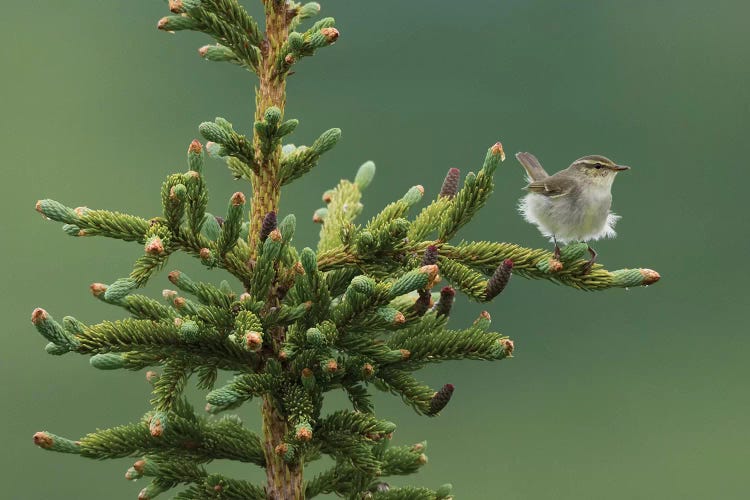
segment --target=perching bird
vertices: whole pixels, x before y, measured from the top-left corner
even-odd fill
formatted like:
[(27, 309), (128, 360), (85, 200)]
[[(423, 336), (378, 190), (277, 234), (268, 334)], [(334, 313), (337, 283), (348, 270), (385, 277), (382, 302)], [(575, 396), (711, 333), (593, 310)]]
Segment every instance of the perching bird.
[[(608, 158), (597, 155), (585, 156), (575, 161), (567, 168), (552, 175), (548, 175), (535, 156), (529, 153), (523, 152), (515, 155), (526, 171), (529, 184), (525, 188), (530, 192), (520, 200), (519, 211), (527, 221), (537, 226), (541, 233), (555, 243), (555, 258), (559, 260), (560, 252), (558, 244), (579, 241), (588, 243), (602, 238), (615, 236), (614, 225), (620, 217), (610, 211), (612, 199), (611, 188), (617, 173), (631, 167), (616, 164)], [(589, 245), (588, 250), (591, 257), (583, 271), (589, 272), (598, 255)]]

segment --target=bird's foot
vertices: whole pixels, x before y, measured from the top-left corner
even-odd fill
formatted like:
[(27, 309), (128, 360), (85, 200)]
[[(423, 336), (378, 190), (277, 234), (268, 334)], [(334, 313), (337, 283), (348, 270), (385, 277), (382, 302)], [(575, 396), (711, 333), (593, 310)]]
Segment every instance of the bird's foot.
[(554, 251), (553, 255), (555, 260), (560, 261), (561, 253), (560, 247), (558, 245), (556, 241), (555, 242)]
[(588, 274), (591, 270), (593, 266), (596, 261), (598, 255), (596, 251), (589, 246), (588, 249), (589, 254), (590, 252), (591, 258), (587, 262), (582, 269), (582, 273), (583, 275)]

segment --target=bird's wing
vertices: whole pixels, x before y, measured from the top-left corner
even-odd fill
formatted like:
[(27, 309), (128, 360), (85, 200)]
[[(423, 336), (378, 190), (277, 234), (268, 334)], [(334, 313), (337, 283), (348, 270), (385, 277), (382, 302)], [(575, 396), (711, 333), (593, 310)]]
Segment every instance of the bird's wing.
[(537, 158), (533, 154), (526, 152), (518, 152), (516, 157), (526, 171), (530, 181), (540, 181), (549, 176), (542, 166)]
[(575, 182), (564, 177), (559, 177), (557, 174), (538, 181), (533, 181), (524, 188), (531, 192), (553, 198), (568, 195), (575, 187)]

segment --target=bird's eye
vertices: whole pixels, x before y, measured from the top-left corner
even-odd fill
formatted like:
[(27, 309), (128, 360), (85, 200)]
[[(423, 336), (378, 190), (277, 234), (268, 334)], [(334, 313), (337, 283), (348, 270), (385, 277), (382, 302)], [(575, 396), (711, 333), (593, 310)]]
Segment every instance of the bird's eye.
[(602, 167), (603, 166), (599, 163), (598, 163), (593, 166), (597, 169), (601, 169)]

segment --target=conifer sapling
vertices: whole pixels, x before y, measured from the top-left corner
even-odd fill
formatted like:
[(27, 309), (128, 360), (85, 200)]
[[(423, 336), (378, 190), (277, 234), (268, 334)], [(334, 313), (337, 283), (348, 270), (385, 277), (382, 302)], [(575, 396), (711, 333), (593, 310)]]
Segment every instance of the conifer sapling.
[[(48, 343), (45, 350), (54, 356), (74, 352), (88, 356), (93, 369), (145, 370), (152, 389), (151, 407), (141, 420), (93, 432), (75, 441), (40, 431), (33, 438), (39, 448), (98, 459), (133, 457), (125, 479), (149, 481), (138, 496), (146, 500), (177, 487), (181, 499), (302, 499), (330, 493), (352, 499), (450, 499), (451, 487), (390, 487), (387, 477), (414, 473), (427, 462), (424, 443), (400, 445), (394, 437), (395, 424), (376, 417), (371, 394), (374, 389), (397, 395), (420, 415), (437, 416), (461, 390), (448, 383), (436, 390), (419, 381), (415, 373), (429, 363), (460, 359), (501, 360), (513, 356), (514, 341), (491, 329), (490, 315), (485, 312), (468, 328), (447, 326), (457, 291), (478, 302), (488, 302), (506, 288), (512, 273), (589, 291), (650, 284), (660, 277), (649, 269), (605, 270), (599, 263), (586, 270), (585, 248), (568, 244), (557, 261), (549, 251), (494, 241), (451, 242), (461, 228), (483, 207), (493, 189), (493, 175), (505, 157), (501, 143), (490, 146), (476, 173), (449, 169), (438, 196), (431, 196), (420, 186), (413, 186), (368, 221), (361, 220), (362, 194), (374, 179), (375, 163), (364, 162), (352, 181), (344, 179), (322, 195), (325, 206), (314, 212), (313, 221), (322, 224), (317, 247), (300, 249), (293, 244), (297, 220), (280, 205), (281, 187), (311, 172), (342, 135), (337, 127), (325, 131), (309, 146), (292, 146), (287, 137), (300, 125), (296, 119), (285, 119), (286, 83), (299, 62), (336, 43), (341, 36), (332, 17), (310, 22), (320, 12), (320, 4), (265, 0), (263, 27), (235, 0), (169, 0), (171, 14), (158, 21), (157, 28), (169, 32), (187, 30), (205, 33), (215, 42), (197, 50), (206, 61), (236, 64), (257, 75), (254, 122), (236, 115), (237, 127), (221, 116), (198, 125), (206, 144), (193, 139), (188, 146), (186, 171), (168, 174), (161, 188), (162, 213), (145, 217), (100, 209), (72, 208), (53, 200), (40, 200), (35, 208), (73, 236), (102, 236), (140, 244), (131, 274), (89, 287), (94, 297), (127, 312), (127, 318), (87, 325), (68, 315), (60, 323), (41, 307), (32, 311), (32, 323)], [(196, 281), (174, 268), (166, 275), (172, 287), (158, 300), (137, 292), (166, 266), (177, 251), (192, 255), (208, 268), (224, 270), (232, 279), (215, 284)], [(208, 214), (206, 154), (223, 162), (234, 178), (249, 181), (250, 195), (233, 193), (221, 215)], [(205, 466), (216, 459), (240, 461), (266, 470), (264, 485), (210, 471)], [(254, 399), (260, 403), (261, 422), (244, 423), (230, 411)], [(324, 414), (322, 401), (330, 391), (344, 391), (352, 407)], [(183, 395), (190, 378), (206, 393), (205, 407), (194, 408)], [(324, 455), (331, 457), (334, 466), (316, 476), (305, 475), (304, 465)], [(219, 372), (234, 375), (219, 385)]]

